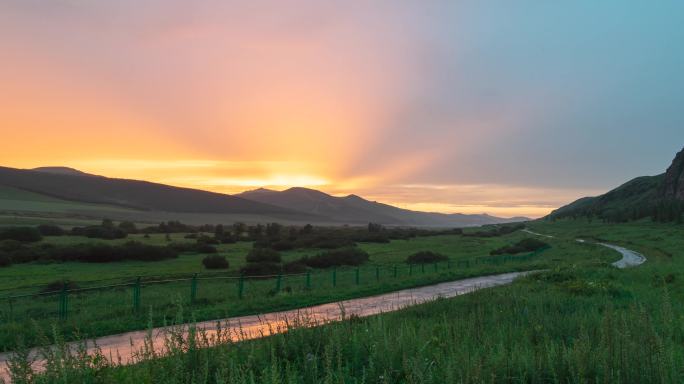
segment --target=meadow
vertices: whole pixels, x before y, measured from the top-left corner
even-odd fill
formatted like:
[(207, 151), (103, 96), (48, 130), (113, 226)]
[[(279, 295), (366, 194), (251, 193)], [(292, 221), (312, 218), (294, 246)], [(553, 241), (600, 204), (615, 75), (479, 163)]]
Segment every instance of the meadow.
[[(522, 232), (516, 232), (505, 236), (485, 238), (455, 235), (420, 237), (383, 243), (358, 243), (370, 256), (369, 262), (359, 268), (349, 267), (318, 270), (277, 278), (239, 279), (239, 268), (245, 264), (245, 256), (252, 247), (251, 241), (218, 245), (218, 254), (226, 256), (230, 263), (230, 269), (218, 272), (207, 270), (202, 266), (200, 254), (182, 254), (179, 258), (153, 262), (127, 261), (111, 263), (58, 262), (17, 264), (0, 269), (3, 297), (38, 294), (51, 281), (70, 280), (77, 283), (78, 290), (68, 294), (68, 314), (61, 313), (61, 294), (20, 297), (4, 300), (0, 305), (0, 342), (1, 350), (11, 350), (20, 345), (37, 345), (51, 343), (49, 335), (55, 325), (66, 340), (112, 334), (151, 326), (162, 326), (177, 318), (180, 307), (184, 309), (183, 321), (214, 319), (295, 308), (469, 277), (513, 271), (545, 268), (557, 262), (569, 246), (562, 242), (533, 258), (495, 262), (477, 262), (481, 258), (488, 259), (489, 251), (530, 236)], [(134, 240), (155, 246), (169, 243), (165, 235), (153, 234), (148, 236), (132, 235), (127, 239), (107, 240), (90, 239), (74, 236), (45, 237), (43, 242), (65, 245), (84, 242), (121, 243)], [(426, 249), (447, 255), (449, 260), (435, 264), (409, 266), (404, 262), (409, 255)], [(283, 262), (294, 260), (322, 251), (314, 249), (283, 251)], [(586, 248), (571, 244), (586, 258), (594, 256)], [(182, 234), (172, 234), (171, 241), (191, 241)], [(607, 261), (616, 258), (611, 252), (601, 249), (600, 252)], [(137, 300), (134, 281), (141, 277), (140, 293)], [(103, 289), (90, 289), (103, 285), (110, 286)]]
[[(301, 329), (262, 339), (238, 343), (216, 342), (200, 337), (189, 339), (170, 339), (171, 354), (163, 358), (143, 353), (135, 365), (117, 366), (96, 358), (52, 356), (48, 372), (32, 382), (53, 382), (68, 379), (85, 382), (176, 383), (198, 382), (207, 383), (439, 383), (450, 382), (473, 383), (674, 383), (684, 381), (684, 309), (681, 305), (684, 239), (681, 225), (657, 224), (646, 221), (626, 224), (607, 225), (595, 222), (566, 220), (553, 223), (536, 222), (529, 225), (533, 230), (558, 236), (549, 240), (553, 247), (544, 258), (554, 262), (549, 271), (522, 279), (513, 284), (447, 300), (440, 300), (401, 311), (363, 319), (351, 318), (339, 323), (311, 329)], [(599, 246), (577, 243), (574, 238), (579, 237), (629, 246), (644, 253), (649, 261), (637, 268), (618, 270), (608, 264), (618, 255), (603, 252)], [(23, 382), (22, 367), (19, 363), (15, 368), (17, 382)]]

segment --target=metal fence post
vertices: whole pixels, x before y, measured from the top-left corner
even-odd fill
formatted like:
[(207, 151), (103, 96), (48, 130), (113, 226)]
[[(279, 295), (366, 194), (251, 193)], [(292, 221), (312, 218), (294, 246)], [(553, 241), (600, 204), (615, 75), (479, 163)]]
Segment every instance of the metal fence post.
[(421, 272), (424, 273), (425, 273), (425, 263), (421, 263)]
[(194, 304), (196, 300), (197, 288), (197, 273), (195, 273), (192, 278), (191, 281), (191, 298), (190, 296), (191, 303), (193, 303)]
[(239, 278), (238, 287), (238, 298), (241, 299), (243, 298), (244, 288), (244, 276), (242, 273)]
[(278, 274), (276, 282), (276, 292), (280, 292), (281, 288), (282, 280), (282, 275), (280, 274)]
[(141, 285), (141, 277), (137, 277), (133, 290), (133, 307), (135, 313), (139, 312), (140, 308)]
[(412, 274), (413, 266), (413, 264), (409, 264), (409, 276), (413, 275)]
[(355, 277), (355, 281), (356, 285), (359, 285), (360, 283), (360, 269), (358, 266), (356, 269)]
[(438, 262), (435, 262), (434, 265), (434, 269), (436, 273), (438, 270)]
[(393, 269), (393, 277), (396, 278), (397, 276), (397, 269), (398, 269), (396, 265), (395, 265)]
[(333, 268), (332, 275), (332, 283), (333, 287), (336, 287), (337, 283), (337, 277), (336, 268)]
[(376, 267), (376, 281), (379, 281), (380, 279), (380, 269), (377, 265)]
[(311, 275), (310, 271), (307, 271), (306, 276), (306, 289), (311, 289)]

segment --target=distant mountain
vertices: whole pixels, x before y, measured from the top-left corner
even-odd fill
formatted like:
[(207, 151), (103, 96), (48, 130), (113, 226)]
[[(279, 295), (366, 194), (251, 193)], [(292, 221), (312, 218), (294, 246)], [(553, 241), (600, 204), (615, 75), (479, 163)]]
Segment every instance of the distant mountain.
[(32, 169), (34, 171), (56, 174), (65, 175), (92, 176), (96, 176), (78, 170), (73, 168), (68, 167), (56, 166), (51, 167), (40, 167)]
[[(11, 187), (62, 199), (72, 201), (112, 205), (151, 211), (199, 213), (237, 213), (279, 215), (292, 215), (296, 213), (288, 209), (265, 204), (228, 195), (192, 189), (175, 187), (143, 181), (92, 176), (78, 171), (59, 167), (41, 168), (33, 170), (26, 170), (0, 167), (0, 185)], [(309, 219), (317, 219), (314, 215)], [(296, 212), (299, 217), (303, 214)]]
[[(143, 181), (112, 178), (88, 174), (68, 167), (43, 167), (30, 170), (0, 167), (0, 187), (7, 187), (73, 202), (107, 205), (102, 209), (111, 218), (113, 214), (111, 207), (117, 206), (147, 212), (144, 216), (151, 220), (155, 217), (177, 218), (197, 221), (202, 220), (222, 220), (281, 221), (291, 223), (311, 223), (328, 225), (380, 223), (385, 225), (406, 226), (458, 227), (529, 220), (525, 218), (507, 219), (484, 215), (445, 214), (413, 211), (367, 200), (355, 195), (336, 197), (316, 190), (304, 188), (292, 188), (282, 192), (265, 189), (244, 192), (235, 196), (193, 189), (176, 187)], [(126, 212), (126, 219), (131, 220), (134, 213)]]
[(568, 217), (595, 217), (611, 221), (625, 221), (638, 219), (651, 216), (659, 220), (669, 221), (677, 219), (684, 208), (684, 150), (681, 150), (676, 156), (666, 173), (653, 176), (646, 176), (638, 177), (600, 196), (594, 197), (585, 197), (552, 212), (547, 218), (554, 219)]
[(255, 201), (285, 208), (286, 207), (302, 212), (333, 218), (338, 221), (353, 223), (365, 223), (372, 222), (389, 225), (416, 226), (468, 226), (530, 220), (522, 217), (507, 219), (485, 215), (445, 214), (407, 210), (381, 203), (366, 200), (356, 195), (350, 195), (342, 197), (333, 196), (316, 190), (296, 187), (281, 191), (275, 191), (262, 188), (256, 190), (244, 192), (235, 196)]
[(678, 153), (665, 174), (661, 191), (660, 191), (663, 198), (668, 199), (674, 199), (684, 201), (684, 149)]

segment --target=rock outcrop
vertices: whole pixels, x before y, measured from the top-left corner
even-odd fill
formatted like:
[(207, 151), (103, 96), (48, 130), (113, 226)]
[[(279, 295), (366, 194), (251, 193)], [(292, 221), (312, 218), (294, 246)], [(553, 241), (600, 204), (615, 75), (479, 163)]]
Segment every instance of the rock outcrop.
[(669, 199), (684, 200), (684, 149), (678, 153), (665, 174), (665, 179), (663, 185), (663, 189), (662, 193), (664, 198)]

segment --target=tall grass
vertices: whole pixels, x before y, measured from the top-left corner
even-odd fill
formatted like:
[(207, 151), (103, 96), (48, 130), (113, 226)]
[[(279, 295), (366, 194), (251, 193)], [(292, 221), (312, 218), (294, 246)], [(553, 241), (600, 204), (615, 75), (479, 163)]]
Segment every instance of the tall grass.
[(177, 328), (166, 336), (167, 355), (161, 357), (148, 347), (139, 352), (134, 365), (121, 365), (105, 356), (87, 356), (81, 352), (68, 352), (65, 347), (46, 353), (47, 363), (45, 372), (36, 376), (20, 356), (13, 361), (12, 372), (14, 382), (51, 383), (62, 382), (109, 383), (676, 383), (684, 381), (684, 329), (681, 320), (682, 308), (673, 308), (667, 286), (657, 287), (657, 294), (640, 301), (609, 267), (588, 269), (563, 269), (525, 278), (512, 286), (495, 288), (452, 299), (443, 299), (397, 312), (364, 319), (348, 318), (341, 322), (315, 328), (303, 328), (257, 340), (233, 342), (227, 330), (211, 336), (201, 330)]

